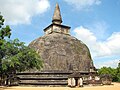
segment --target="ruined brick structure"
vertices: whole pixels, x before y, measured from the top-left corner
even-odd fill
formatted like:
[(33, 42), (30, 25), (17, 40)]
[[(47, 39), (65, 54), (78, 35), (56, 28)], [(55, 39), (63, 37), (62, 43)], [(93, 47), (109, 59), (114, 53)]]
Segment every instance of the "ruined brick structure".
[(55, 86), (65, 86), (68, 84), (67, 81), (69, 75), (75, 72), (79, 72), (84, 79), (84, 83), (88, 83), (85, 81), (88, 80), (90, 74), (94, 74), (96, 73), (91, 56), (90, 52), (87, 46), (81, 41), (74, 37), (70, 35), (70, 28), (71, 27), (60, 24), (62, 23), (62, 19), (59, 7), (57, 3), (55, 9), (54, 14), (52, 20), (52, 24), (51, 24), (47, 27), (44, 30), (45, 35), (36, 39), (29, 44), (29, 47), (34, 48), (38, 54), (39, 54), (43, 61), (43, 67), (42, 71), (34, 71), (19, 73), (17, 74), (20, 79), (19, 85), (41, 85), (46, 86), (44, 85)]
[(62, 18), (60, 13), (60, 9), (57, 3), (55, 9), (54, 14), (52, 20), (52, 24), (47, 27), (44, 29), (45, 35), (36, 39), (29, 44), (30, 47), (35, 49), (39, 54), (43, 60), (44, 64), (44, 66), (43, 70), (58, 70), (71, 71), (69, 70), (76, 71), (89, 71), (90, 69), (90, 67), (94, 67), (90, 53), (88, 47), (81, 41), (74, 37), (70, 35), (70, 28), (71, 27), (60, 24), (62, 23)]

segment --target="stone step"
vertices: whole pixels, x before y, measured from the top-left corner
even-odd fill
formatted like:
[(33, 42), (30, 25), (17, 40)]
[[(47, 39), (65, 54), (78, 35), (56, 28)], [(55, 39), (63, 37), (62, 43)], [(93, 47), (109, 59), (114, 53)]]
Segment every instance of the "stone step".
[(34, 85), (46, 87), (45, 86), (49, 87), (48, 86), (58, 87), (59, 85), (60, 87), (63, 86), (67, 86), (67, 83), (19, 83), (19, 86), (31, 85), (35, 86)]
[(31, 80), (33, 81), (29, 80), (27, 81), (26, 79), (25, 81), (23, 80), (20, 82), (18, 83), (20, 84), (24, 85), (22, 84), (27, 85), (67, 85), (67, 81), (43, 81), (45, 82), (41, 81), (37, 81)]
[(45, 83), (45, 82), (48, 83), (46, 82), (53, 83), (55, 82), (58, 83), (56, 82), (60, 83), (58, 82), (64, 83), (62, 82), (67, 82), (67, 80), (22, 80), (19, 82), (24, 82), (28, 83), (26, 82), (35, 83), (33, 82)]
[(32, 85), (47, 86), (67, 86), (67, 83), (68, 75), (72, 73), (61, 72), (57, 71), (59, 72), (53, 71), (55, 72), (51, 71), (53, 72), (37, 72), (35, 73), (31, 72), (33, 73), (29, 72), (17, 73), (17, 77), (18, 76), (20, 80), (19, 85)]
[(48, 86), (53, 85), (53, 86), (57, 85), (64, 86), (62, 85), (67, 85), (67, 78), (63, 78), (59, 77), (60, 78), (56, 77), (52, 77), (54, 78), (48, 77), (46, 78), (20, 78), (19, 86), (20, 85), (41, 85)]
[(21, 78), (24, 77), (33, 77), (37, 78), (42, 77), (68, 77), (68, 75), (57, 75), (53, 74), (55, 75), (49, 75), (51, 74), (47, 75), (42, 74), (44, 75), (33, 75), (35, 74), (31, 75), (26, 75), (22, 74), (24, 75), (16, 75)]
[(41, 72), (43, 71), (39, 72), (18, 72), (17, 75), (24, 75), (22, 74), (27, 75), (35, 75), (48, 74), (62, 74), (63, 75), (64, 74), (69, 75), (67, 74), (72, 74), (72, 72), (67, 72), (63, 71), (65, 72), (61, 71), (49, 71)]
[(17, 73), (17, 76), (20, 78), (28, 78), (26, 77), (33, 78), (37, 78), (44, 77), (42, 78), (47, 77), (45, 78), (50, 77), (68, 77), (69, 74), (63, 73)]
[(69, 78), (65, 77), (20, 77), (20, 80), (67, 80)]

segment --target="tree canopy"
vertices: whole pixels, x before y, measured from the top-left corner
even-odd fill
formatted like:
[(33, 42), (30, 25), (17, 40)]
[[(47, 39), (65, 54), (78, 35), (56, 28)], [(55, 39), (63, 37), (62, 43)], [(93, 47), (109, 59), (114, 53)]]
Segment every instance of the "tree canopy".
[(24, 43), (19, 41), (20, 40), (17, 39), (13, 40), (5, 41), (3, 45), (1, 47), (3, 53), (2, 56), (3, 54), (2, 58), (3, 56), (2, 61), (2, 70), (7, 73), (13, 71), (23, 71), (35, 68), (38, 69), (40, 69), (42, 66), (42, 61), (40, 60), (40, 56), (37, 54), (36, 53), (34, 50), (24, 45)]
[(11, 32), (10, 33), (11, 30), (9, 26), (9, 25), (4, 26), (4, 19), (2, 15), (0, 13), (0, 40), (2, 40), (6, 37), (10, 38)]
[(0, 79), (1, 77), (0, 82), (1, 84), (3, 79), (4, 82), (7, 76), (7, 78), (12, 74), (16, 74), (16, 72), (19, 72), (32, 69), (41, 69), (42, 67), (42, 61), (40, 57), (35, 51), (35, 50), (32, 49), (27, 46), (26, 47), (24, 42), (20, 42), (18, 39), (10, 40), (11, 33), (11, 29), (10, 29), (9, 25), (4, 26), (4, 19), (2, 15), (0, 13), (0, 76), (1, 74)]
[(106, 74), (107, 74), (111, 75), (113, 80), (112, 81), (116, 82), (120, 82), (120, 63), (119, 61), (118, 66), (117, 68), (105, 67), (103, 67), (98, 70), (99, 75)]

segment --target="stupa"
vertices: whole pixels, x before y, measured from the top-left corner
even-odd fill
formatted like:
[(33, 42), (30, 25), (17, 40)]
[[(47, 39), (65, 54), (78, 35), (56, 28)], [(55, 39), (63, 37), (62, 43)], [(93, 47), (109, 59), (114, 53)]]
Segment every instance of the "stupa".
[(76, 86), (79, 78), (80, 77), (82, 77), (85, 85), (86, 84), (93, 83), (92, 80), (97, 78), (96, 82), (98, 83), (98, 78), (95, 76), (96, 72), (95, 67), (94, 67), (90, 52), (87, 46), (80, 40), (70, 35), (70, 27), (65, 25), (62, 25), (62, 19), (59, 6), (57, 3), (56, 5), (52, 20), (52, 24), (51, 24), (44, 29), (44, 31), (45, 35), (38, 38), (32, 41), (29, 45), (29, 47), (33, 48), (39, 54), (43, 61), (43, 69), (40, 71), (34, 70), (26, 72), (23, 72), (17, 73), (17, 77), (18, 76), (20, 81), (19, 84), (20, 85), (29, 85), (52, 86), (67, 86), (68, 84), (68, 79), (71, 78), (75, 78)]
[(43, 61), (44, 65), (43, 70), (58, 70), (63, 71), (61, 70), (68, 71), (90, 71), (90, 68), (93, 67), (94, 67), (90, 52), (87, 46), (80, 40), (70, 35), (70, 27), (65, 25), (62, 25), (62, 19), (59, 6), (57, 3), (56, 5), (52, 19), (52, 24), (51, 24), (44, 29), (44, 31), (45, 35), (36, 39), (29, 44), (29, 47), (34, 48), (36, 51), (41, 57)]

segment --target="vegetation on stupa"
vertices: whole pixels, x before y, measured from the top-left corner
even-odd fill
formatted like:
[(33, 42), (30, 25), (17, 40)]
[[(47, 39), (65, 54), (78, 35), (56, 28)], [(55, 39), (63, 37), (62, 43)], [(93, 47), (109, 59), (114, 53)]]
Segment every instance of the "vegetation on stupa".
[(2, 15), (0, 13), (0, 85), (4, 85), (5, 81), (6, 81), (7, 84), (8, 82), (8, 80), (11, 79), (15, 78), (16, 72), (27, 71), (25, 70), (34, 69), (41, 69), (42, 67), (42, 61), (39, 55), (32, 49), (27, 46), (26, 47), (24, 42), (21, 42), (17, 39), (11, 40), (10, 38), (11, 34), (11, 30), (9, 26), (7, 24), (5, 27), (4, 23), (4, 19)]

